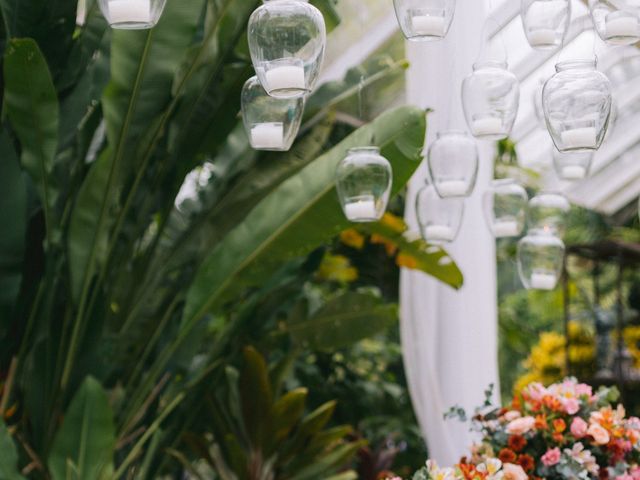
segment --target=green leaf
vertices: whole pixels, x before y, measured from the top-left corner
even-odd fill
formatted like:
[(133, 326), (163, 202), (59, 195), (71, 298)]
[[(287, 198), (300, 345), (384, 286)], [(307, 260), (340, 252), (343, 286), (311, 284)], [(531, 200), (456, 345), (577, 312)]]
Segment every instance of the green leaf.
[(278, 442), (286, 438), (295, 426), (301, 419), (303, 415), (308, 392), (307, 388), (298, 388), (287, 393), (283, 396), (274, 404), (273, 410), (275, 439)]
[(315, 350), (332, 350), (351, 345), (362, 339), (373, 336), (397, 321), (397, 306), (393, 304), (386, 304), (374, 296), (367, 294), (349, 292), (330, 301), (310, 317), (301, 322), (290, 323), (288, 327), (290, 333), (295, 342)]
[(419, 164), (426, 130), (425, 111), (412, 107), (402, 107), (383, 115), (370, 124), (360, 129), (291, 178), (281, 184), (256, 207), (236, 229), (226, 236), (204, 261), (188, 294), (184, 316), (188, 329), (219, 302), (225, 292), (261, 282), (272, 272), (274, 267), (293, 257), (305, 255), (319, 245), (329, 240), (349, 225), (341, 210), (335, 189), (335, 169), (351, 147), (373, 144), (381, 147), (382, 153), (392, 164), (394, 172), (393, 192), (397, 193), (407, 182)]
[[(116, 441), (113, 417), (107, 394), (96, 380), (88, 376), (73, 399), (67, 411), (62, 425), (55, 438), (48, 463), (53, 480), (84, 480), (101, 479), (103, 474), (112, 468), (113, 455)], [(70, 471), (78, 472), (70, 475)]]
[(52, 228), (58, 223), (54, 211), (58, 191), (53, 178), (53, 165), (58, 143), (58, 103), (56, 93), (47, 64), (37, 44), (31, 39), (12, 39), (5, 53), (4, 64), (5, 96), (5, 108), (10, 121), (19, 138), (22, 148), (21, 162), (24, 168), (30, 175), (38, 189), (42, 202), (48, 229), (48, 235), (52, 235)]
[(241, 401), (244, 423), (252, 447), (258, 449), (271, 437), (273, 426), (273, 414), (272, 407), (273, 400), (266, 362), (260, 353), (250, 346), (244, 349), (245, 364), (240, 377), (240, 389)]
[(6, 427), (3, 420), (0, 420), (0, 477), (4, 480), (24, 480), (24, 477), (19, 473), (18, 466), (18, 456), (16, 447)]

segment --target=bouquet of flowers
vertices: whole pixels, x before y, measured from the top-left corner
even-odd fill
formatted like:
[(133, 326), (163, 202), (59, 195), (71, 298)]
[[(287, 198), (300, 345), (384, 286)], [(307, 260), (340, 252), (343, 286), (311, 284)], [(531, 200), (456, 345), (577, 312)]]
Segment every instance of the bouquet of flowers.
[(473, 447), (470, 455), (453, 468), (441, 468), (431, 461), (414, 476), (414, 480), (521, 480), (546, 478), (551, 479), (591, 479), (640, 480), (640, 419), (633, 417), (628, 418), (622, 405), (612, 406), (618, 397), (616, 389), (602, 388), (595, 394), (591, 387), (568, 378), (564, 382), (545, 387), (538, 383), (529, 384), (515, 398), (510, 408), (495, 409), (487, 405), (473, 416), (473, 425), (482, 435), (482, 443)]

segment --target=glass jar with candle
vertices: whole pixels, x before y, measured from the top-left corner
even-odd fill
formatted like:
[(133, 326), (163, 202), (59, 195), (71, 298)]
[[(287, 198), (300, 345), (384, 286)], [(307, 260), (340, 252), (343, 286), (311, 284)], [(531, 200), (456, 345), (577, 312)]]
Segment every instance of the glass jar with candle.
[(141, 29), (148, 29), (154, 27), (160, 19), (167, 0), (99, 0), (99, 6), (105, 18), (112, 28), (117, 29), (128, 29), (132, 30)]
[(243, 122), (252, 147), (256, 150), (279, 151), (288, 151), (296, 138), (301, 124), (305, 101), (303, 97), (285, 99), (270, 97), (264, 90), (255, 75), (246, 82), (243, 88), (241, 98), (241, 105)]
[(602, 40), (611, 45), (630, 45), (636, 43), (640, 40), (640, 3), (636, 0), (589, 0), (589, 7), (595, 28)]
[(347, 156), (338, 165), (336, 175), (336, 186), (340, 202), (346, 217), (352, 222), (360, 223), (377, 221), (381, 219), (386, 209), (388, 203), (392, 185), (392, 169), (390, 164), (380, 153), (379, 147), (361, 147), (350, 149)]
[(519, 275), (523, 284), (527, 289), (546, 290), (554, 290), (561, 276), (565, 252), (565, 246), (561, 239), (550, 233), (540, 230), (532, 229), (518, 244), (518, 267)]
[(248, 40), (253, 65), (260, 82), (269, 95), (280, 98), (289, 98), (302, 96), (312, 91), (318, 79), (324, 57), (326, 42), (326, 30), (323, 16), (320, 11), (306, 0), (263, 0), (264, 4), (254, 11), (250, 18), (248, 28)]
[(592, 151), (582, 152), (576, 152), (562, 153), (554, 149), (553, 159), (554, 163), (554, 167), (559, 179), (567, 181), (575, 181), (582, 180), (588, 177), (594, 155)]
[(521, 16), (525, 34), (530, 45), (534, 48), (544, 50), (555, 49), (563, 45), (566, 34), (570, 23), (571, 11), (571, 4), (570, 0), (521, 0)]
[(445, 38), (450, 28), (454, 16), (456, 4), (456, 0), (394, 0), (394, 5), (397, 19), (403, 33), (406, 38), (411, 41), (437, 41)]
[(607, 77), (602, 73), (596, 70), (596, 60), (572, 61), (559, 63), (556, 67), (557, 73), (546, 82), (543, 91), (543, 106), (547, 128), (557, 149), (562, 152), (597, 150), (601, 145), (606, 133), (611, 115), (612, 95), (611, 85)]
[(569, 200), (563, 195), (559, 193), (549, 192), (541, 192), (530, 200), (528, 207), (528, 221), (530, 229), (557, 235), (561, 237), (564, 235), (566, 218), (571, 208)]
[(441, 244), (453, 242), (457, 237), (461, 226), (464, 213), (464, 199), (460, 198), (441, 198), (432, 185), (425, 185), (418, 193), (416, 199), (416, 213), (422, 236), (427, 243), (436, 244)]
[(475, 186), (478, 170), (479, 156), (477, 146), (474, 140), (463, 131), (448, 131), (437, 133), (437, 139), (430, 147), (428, 153), (428, 165), (430, 177), (437, 193), (441, 198), (456, 197), (465, 197), (470, 196)]
[(525, 188), (512, 179), (502, 179), (493, 181), (489, 189), (485, 194), (483, 200), (483, 205), (486, 219), (490, 230), (496, 238), (500, 238), (517, 237), (521, 235), (524, 229), (526, 220), (527, 204), (529, 199)]
[(462, 87), (462, 102), (467, 123), (473, 136), (479, 139), (496, 141), (507, 138), (511, 132), (518, 112), (520, 92), (518, 79), (512, 73), (508, 71), (506, 62), (488, 61), (474, 64), (472, 74), (465, 78)]

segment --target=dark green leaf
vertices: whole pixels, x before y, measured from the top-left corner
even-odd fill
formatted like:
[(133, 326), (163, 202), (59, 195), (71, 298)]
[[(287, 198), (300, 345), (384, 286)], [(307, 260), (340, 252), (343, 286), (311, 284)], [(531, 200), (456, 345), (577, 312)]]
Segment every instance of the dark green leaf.
[(4, 480), (24, 480), (24, 477), (19, 473), (18, 466), (18, 456), (15, 444), (5, 425), (3, 420), (0, 420), (0, 477)]

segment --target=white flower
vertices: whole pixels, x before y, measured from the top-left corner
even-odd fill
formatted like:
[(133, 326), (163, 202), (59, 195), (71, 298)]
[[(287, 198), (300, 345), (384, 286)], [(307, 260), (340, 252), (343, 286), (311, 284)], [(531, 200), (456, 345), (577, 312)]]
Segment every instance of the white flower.
[(573, 449), (565, 449), (564, 453), (573, 460), (584, 468), (588, 472), (593, 475), (597, 476), (599, 472), (599, 467), (595, 459), (589, 450), (585, 450), (584, 445), (580, 442), (574, 444)]

